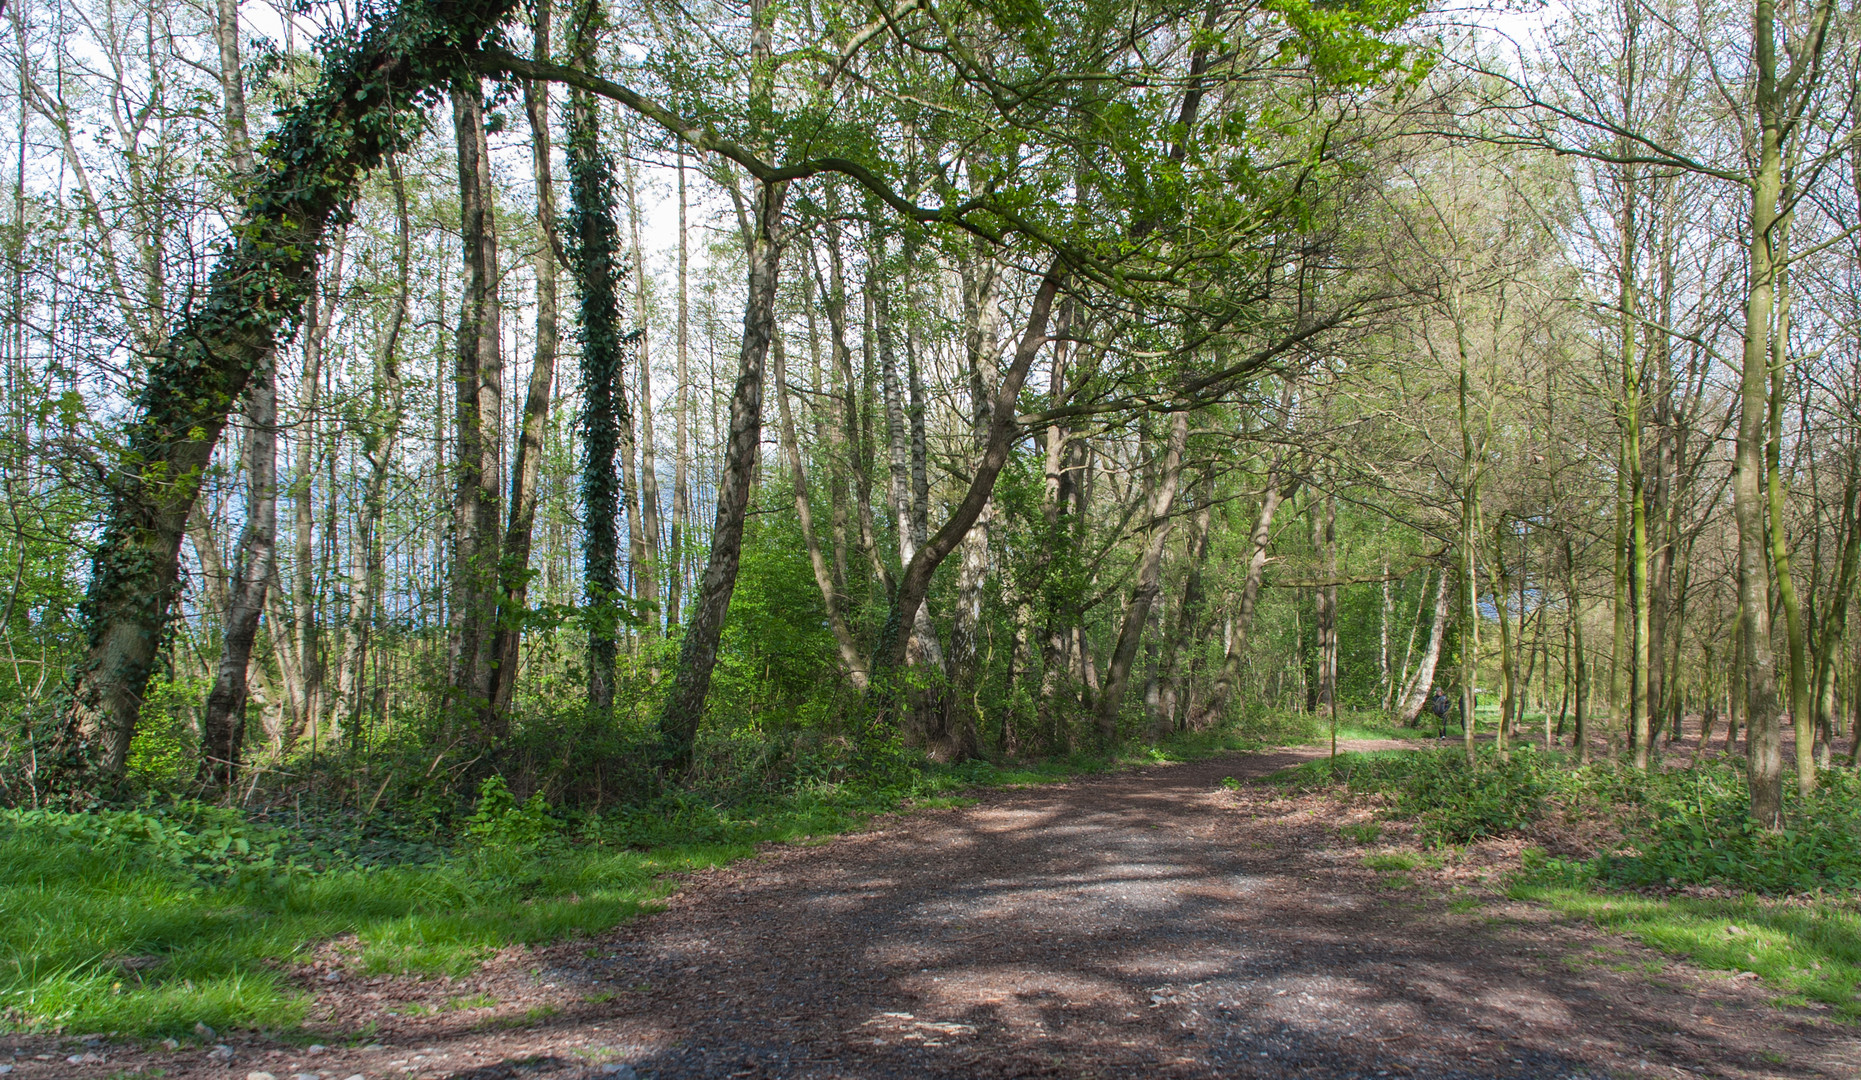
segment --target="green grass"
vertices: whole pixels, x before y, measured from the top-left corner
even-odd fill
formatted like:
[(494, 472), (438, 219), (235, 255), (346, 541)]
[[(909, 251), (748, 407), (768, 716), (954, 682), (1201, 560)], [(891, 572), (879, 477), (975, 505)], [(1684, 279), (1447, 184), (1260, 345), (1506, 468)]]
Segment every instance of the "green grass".
[(737, 846), (700, 845), (649, 852), (587, 850), (551, 862), (524, 889), (510, 889), (463, 860), (434, 867), (243, 875), (236, 880), (207, 881), (143, 857), (130, 846), (85, 849), (44, 829), (10, 828), (0, 840), (0, 1002), (11, 1028), (116, 1032), (145, 1036), (189, 1036), (200, 1023), (214, 1029), (295, 1027), (308, 1004), (280, 967), (307, 958), (319, 943), (352, 933), (359, 941), (352, 965), (361, 972), (463, 973), (500, 945), (542, 942), (607, 927), (646, 908), (665, 892), (661, 874), (717, 864), (748, 850)]
[(1666, 954), (1682, 957), (1702, 967), (1724, 972), (1752, 972), (1783, 994), (1782, 1004), (1821, 1004), (1846, 1021), (1861, 1021), (1861, 914), (1852, 907), (1828, 903), (1790, 903), (1757, 898), (1701, 899), (1609, 893), (1576, 887), (1521, 884), (1511, 890), (1515, 897), (1541, 903), (1631, 937)]
[(1367, 845), (1375, 843), (1381, 836), (1382, 830), (1381, 825), (1375, 822), (1360, 822), (1339, 827), (1338, 833), (1343, 838), (1351, 840), (1360, 845)]

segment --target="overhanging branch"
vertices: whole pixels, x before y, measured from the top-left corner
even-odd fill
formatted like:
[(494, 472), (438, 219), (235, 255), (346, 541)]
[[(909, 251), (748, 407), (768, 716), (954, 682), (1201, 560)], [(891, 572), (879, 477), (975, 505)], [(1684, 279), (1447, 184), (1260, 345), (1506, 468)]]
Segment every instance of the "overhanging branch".
[[(613, 100), (656, 124), (698, 152), (716, 154), (738, 164), (762, 184), (776, 184), (831, 173), (847, 176), (899, 214), (923, 224), (941, 223), (960, 228), (1000, 245), (1017, 232), (1056, 247), (1060, 247), (1025, 221), (1015, 220), (979, 198), (951, 207), (924, 207), (902, 196), (869, 167), (846, 158), (826, 156), (778, 166), (706, 124), (690, 121), (670, 108), (622, 84), (572, 67), (520, 57), (501, 48), (489, 47), (477, 53), (477, 67), (486, 74), (555, 81)], [(1008, 222), (1007, 228), (994, 228), (973, 219), (975, 214), (987, 214)]]

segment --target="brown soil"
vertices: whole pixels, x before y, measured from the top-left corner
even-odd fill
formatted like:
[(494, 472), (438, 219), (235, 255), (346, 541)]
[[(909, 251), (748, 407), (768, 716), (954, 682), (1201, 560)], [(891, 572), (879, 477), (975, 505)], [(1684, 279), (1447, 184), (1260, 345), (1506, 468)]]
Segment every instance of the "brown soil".
[[(1364, 849), (1337, 832), (1364, 813), (1324, 796), (1294, 796), (1273, 785), (1222, 786), (1224, 777), (1256, 778), (1319, 753), (1296, 750), (1168, 766), (1066, 784), (984, 792), (973, 806), (884, 818), (871, 829), (818, 847), (777, 847), (734, 867), (693, 875), (660, 911), (596, 939), (504, 954), (463, 980), (366, 979), (305, 972), (330, 1050), (251, 1040), (214, 1060), (205, 1048), (92, 1047), (101, 1063), (66, 1064), (85, 1047), (22, 1039), (13, 1077), (98, 1076), (159, 1068), (170, 1078), (316, 1075), (327, 1078), (684, 1077), (1392, 1077), (1861, 1076), (1861, 1038), (1811, 1012), (1777, 1009), (1760, 983), (1690, 968), (1540, 908), (1506, 900), (1466, 867), (1404, 877), (1364, 869)], [(372, 1022), (371, 1044), (339, 1047)]]

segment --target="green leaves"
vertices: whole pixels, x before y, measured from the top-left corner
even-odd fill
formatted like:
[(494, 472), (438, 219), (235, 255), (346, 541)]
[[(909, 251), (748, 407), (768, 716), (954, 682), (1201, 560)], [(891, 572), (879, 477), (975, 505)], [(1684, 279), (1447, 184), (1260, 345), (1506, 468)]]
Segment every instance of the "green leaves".
[(1414, 53), (1410, 45), (1392, 40), (1390, 34), (1416, 17), (1424, 8), (1417, 0), (1263, 0), (1263, 8), (1280, 16), (1297, 35), (1282, 42), (1282, 56), (1300, 56), (1311, 64), (1315, 72), (1330, 82), (1343, 86), (1363, 86), (1400, 67)]

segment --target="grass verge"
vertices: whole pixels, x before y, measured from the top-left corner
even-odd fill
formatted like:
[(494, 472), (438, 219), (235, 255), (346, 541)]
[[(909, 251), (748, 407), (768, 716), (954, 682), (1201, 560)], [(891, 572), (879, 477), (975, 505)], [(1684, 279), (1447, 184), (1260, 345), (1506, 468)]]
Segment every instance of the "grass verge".
[(1780, 1005), (1826, 1006), (1833, 1016), (1850, 1023), (1861, 1019), (1861, 915), (1851, 908), (1817, 900), (1786, 902), (1751, 896), (1721, 899), (1645, 896), (1569, 886), (1551, 886), (1521, 883), (1509, 890), (1514, 897), (1538, 903), (1638, 940), (1643, 944), (1713, 971), (1754, 974), (1782, 993)]
[[(1348, 755), (1308, 763), (1277, 778), (1281, 784), (1373, 799), (1383, 819), (1408, 822), (1424, 845), (1455, 848), (1519, 834), (1533, 840), (1555, 837), (1561, 857), (1527, 846), (1505, 876), (1509, 896), (1543, 904), (1711, 970), (1758, 977), (1781, 994), (1781, 1003), (1826, 1008), (1841, 1021), (1861, 1021), (1861, 776), (1845, 769), (1827, 773), (1815, 795), (1787, 794), (1783, 829), (1756, 828), (1745, 813), (1746, 794), (1739, 763), (1708, 759), (1682, 769), (1640, 772), (1607, 761), (1579, 766), (1557, 754), (1520, 746), (1504, 761), (1486, 747), (1471, 767), (1458, 749), (1404, 753)], [(1392, 873), (1410, 869), (1406, 852), (1367, 857), (1365, 865)]]

